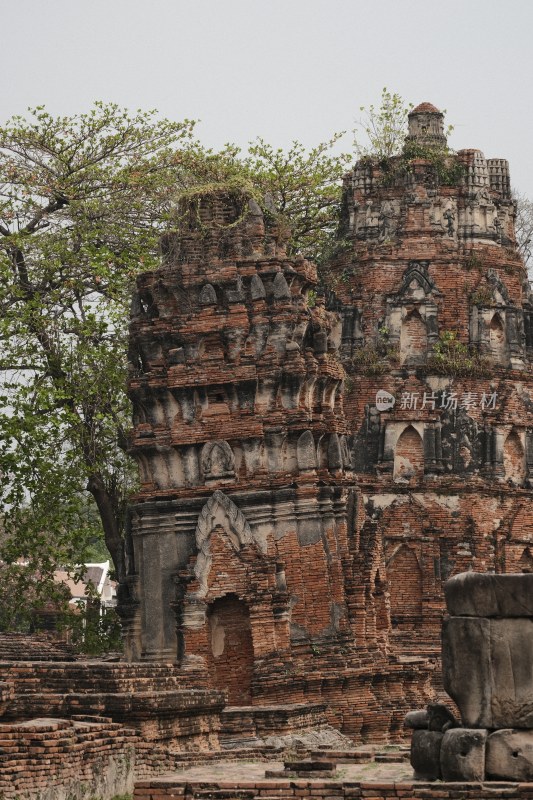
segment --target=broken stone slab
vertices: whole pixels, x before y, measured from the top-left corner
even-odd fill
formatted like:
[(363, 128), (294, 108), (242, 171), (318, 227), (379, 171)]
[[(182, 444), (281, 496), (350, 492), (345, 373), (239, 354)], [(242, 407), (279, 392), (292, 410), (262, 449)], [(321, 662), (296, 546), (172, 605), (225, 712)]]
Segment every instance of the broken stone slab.
[(493, 729), (508, 728), (533, 729), (533, 619), (524, 618), (488, 619), (468, 617), (451, 617), (443, 623), (443, 686), (458, 706), (464, 727)]
[(419, 710), (414, 710), (407, 713), (404, 718), (404, 723), (405, 727), (413, 729), (428, 729), (428, 713), (427, 709), (423, 709)]
[(442, 663), (443, 685), (445, 690), (455, 702), (460, 711), (463, 725), (468, 728), (492, 728), (491, 689), (491, 666), (489, 644), (490, 624), (488, 619), (479, 619), (468, 617), (452, 617), (443, 621), (442, 632)]
[(411, 745), (410, 763), (413, 768), (415, 780), (438, 780), (441, 778), (440, 757), (440, 751), (444, 734), (434, 731), (420, 730), (413, 730)]
[(499, 778), (522, 782), (528, 782), (533, 780), (533, 731), (502, 729), (490, 734), (487, 739), (485, 769), (488, 778)]
[(492, 704), (492, 728), (520, 728), (529, 729), (533, 728), (533, 619), (516, 619), (496, 619), (490, 621), (490, 650), (492, 671), (491, 678)]
[(323, 779), (336, 777), (336, 764), (333, 760), (313, 759), (311, 760), (308, 759), (299, 761), (284, 761), (284, 770), (265, 770), (265, 778), (277, 778), (281, 777), (286, 778), (321, 778)]
[(454, 576), (445, 583), (444, 589), (447, 608), (450, 615), (455, 616), (496, 617), (533, 617), (533, 574), (484, 574), (472, 572), (466, 572)]
[[(325, 770), (318, 773), (314, 773), (304, 770), (297, 771), (279, 770), (265, 770), (265, 778), (268, 779), (272, 778), (276, 779), (280, 778), (289, 779), (295, 779), (302, 778), (307, 779), (311, 778), (330, 779), (338, 777), (335, 770)], [(234, 800), (235, 796), (233, 793), (230, 800)]]
[(455, 728), (447, 731), (443, 738), (440, 753), (440, 764), (443, 781), (483, 781), (485, 776), (485, 756), (487, 736), (487, 730), (475, 729)]

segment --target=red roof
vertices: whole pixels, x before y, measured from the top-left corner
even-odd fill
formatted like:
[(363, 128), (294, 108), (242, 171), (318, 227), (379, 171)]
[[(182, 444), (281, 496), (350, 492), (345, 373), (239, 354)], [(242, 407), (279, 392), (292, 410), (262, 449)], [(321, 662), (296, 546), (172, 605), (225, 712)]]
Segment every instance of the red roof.
[(436, 113), (441, 114), (440, 110), (430, 103), (428, 102), (423, 102), (409, 112), (409, 115), (417, 113)]

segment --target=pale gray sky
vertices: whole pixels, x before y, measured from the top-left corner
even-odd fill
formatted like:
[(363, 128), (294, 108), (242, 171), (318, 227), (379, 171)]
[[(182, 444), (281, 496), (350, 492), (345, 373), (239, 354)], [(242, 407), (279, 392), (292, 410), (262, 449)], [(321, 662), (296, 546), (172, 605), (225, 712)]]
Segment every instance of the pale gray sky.
[(87, 110), (94, 100), (114, 101), (133, 110), (155, 108), (170, 119), (200, 118), (199, 134), (204, 143), (216, 147), (230, 140), (242, 145), (259, 135), (280, 147), (297, 138), (310, 147), (337, 130), (352, 130), (360, 106), (378, 102), (384, 85), (416, 104), (425, 100), (448, 110), (448, 121), (456, 126), (450, 143), (454, 148), (478, 147), (489, 157), (509, 158), (514, 187), (533, 198), (533, 158), (531, 154), (533, 122), (533, 1), (527, 0), (225, 0), (2, 0), (0, 62), (4, 79), (0, 107), (1, 120), (32, 106), (44, 103), (52, 113), (71, 114)]

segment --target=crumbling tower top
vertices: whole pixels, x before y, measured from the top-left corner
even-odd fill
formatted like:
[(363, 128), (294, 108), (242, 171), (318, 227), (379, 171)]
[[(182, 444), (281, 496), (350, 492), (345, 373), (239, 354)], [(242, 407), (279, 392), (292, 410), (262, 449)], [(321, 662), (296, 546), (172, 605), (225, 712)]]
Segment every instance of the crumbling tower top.
[(414, 108), (408, 115), (409, 132), (406, 138), (406, 145), (413, 143), (421, 145), (439, 148), (446, 147), (447, 141), (444, 131), (444, 115), (441, 111), (431, 104), (427, 102), (423, 102)]

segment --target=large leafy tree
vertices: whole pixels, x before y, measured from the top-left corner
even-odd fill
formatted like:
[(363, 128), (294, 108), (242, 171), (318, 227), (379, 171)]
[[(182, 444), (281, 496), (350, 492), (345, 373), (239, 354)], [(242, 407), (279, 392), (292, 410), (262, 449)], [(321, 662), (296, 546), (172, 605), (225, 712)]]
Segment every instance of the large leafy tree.
[(170, 210), (174, 188), (191, 165), (183, 166), (180, 157), (191, 141), (193, 123), (158, 120), (154, 113), (130, 114), (113, 105), (96, 104), (90, 112), (77, 117), (52, 118), (42, 107), (34, 110), (28, 120), (14, 117), (0, 131), (0, 365), (3, 377), (3, 410), (0, 417), (1, 500), (3, 507), (3, 558), (8, 561), (20, 557), (46, 565), (79, 557), (92, 526), (84, 524), (86, 505), (82, 490), (84, 485), (97, 505), (105, 539), (119, 579), (124, 575), (122, 542), (125, 502), (133, 480), (131, 468), (118, 445), (124, 438), (129, 416), (125, 393), (124, 357), (127, 316), (125, 311), (133, 277), (141, 264), (146, 269), (156, 265), (158, 232)]

